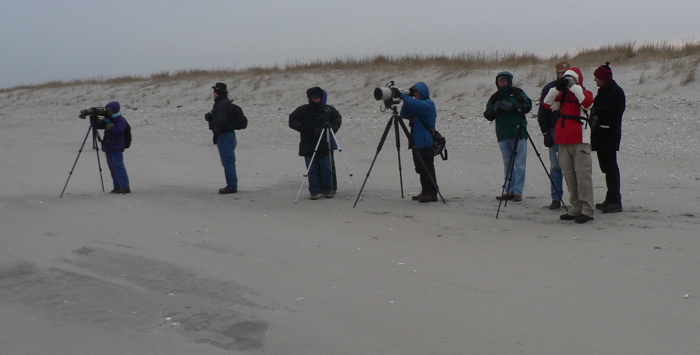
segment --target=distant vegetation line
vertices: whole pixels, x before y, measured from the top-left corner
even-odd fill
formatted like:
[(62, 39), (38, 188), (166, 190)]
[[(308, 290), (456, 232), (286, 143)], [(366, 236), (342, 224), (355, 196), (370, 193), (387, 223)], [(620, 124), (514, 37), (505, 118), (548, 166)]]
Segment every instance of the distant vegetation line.
[(666, 41), (642, 43), (638, 45), (634, 40), (593, 48), (580, 48), (574, 53), (556, 54), (545, 58), (529, 52), (520, 53), (495, 51), (463, 52), (450, 55), (440, 54), (427, 54), (379, 55), (356, 57), (351, 56), (312, 60), (307, 62), (295, 61), (287, 61), (284, 65), (258, 66), (241, 69), (216, 69), (212, 70), (192, 69), (159, 72), (146, 76), (97, 77), (67, 81), (52, 81), (41, 84), (17, 86), (0, 90), (0, 92), (28, 89), (54, 88), (90, 84), (120, 84), (143, 81), (162, 82), (184, 80), (194, 78), (218, 78), (243, 74), (252, 75), (263, 75), (287, 72), (287, 73), (320, 69), (329, 70), (366, 69), (377, 70), (400, 67), (404, 69), (432, 67), (438, 67), (444, 70), (459, 70), (466, 71), (482, 69), (507, 68), (516, 68), (529, 65), (552, 64), (563, 59), (567, 59), (579, 66), (596, 66), (609, 61), (617, 66), (641, 64), (650, 62), (686, 59), (689, 64), (697, 66), (700, 62), (700, 40), (692, 39), (677, 43)]

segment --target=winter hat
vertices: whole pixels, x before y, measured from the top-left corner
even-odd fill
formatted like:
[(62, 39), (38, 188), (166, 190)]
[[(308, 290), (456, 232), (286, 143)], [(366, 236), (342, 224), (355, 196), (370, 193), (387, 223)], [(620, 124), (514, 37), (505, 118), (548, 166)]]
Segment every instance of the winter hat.
[(218, 82), (211, 88), (215, 91), (214, 92), (220, 95), (228, 94), (227, 87), (228, 86), (224, 83)]
[(109, 103), (105, 106), (105, 108), (110, 109), (113, 115), (116, 114), (120, 114), (120, 106), (119, 102), (114, 101)]
[(564, 72), (570, 68), (570, 64), (567, 60), (564, 60), (560, 61), (555, 64), (555, 68), (557, 73), (561, 73)]
[(609, 62), (606, 62), (606, 64), (599, 67), (594, 71), (594, 76), (599, 79), (605, 82), (609, 82), (613, 80), (613, 74), (611, 69), (609, 66)]
[(566, 70), (563, 75), (563, 77), (570, 76), (576, 79), (577, 82), (581, 81), (580, 80), (580, 78), (577, 72), (573, 70)]

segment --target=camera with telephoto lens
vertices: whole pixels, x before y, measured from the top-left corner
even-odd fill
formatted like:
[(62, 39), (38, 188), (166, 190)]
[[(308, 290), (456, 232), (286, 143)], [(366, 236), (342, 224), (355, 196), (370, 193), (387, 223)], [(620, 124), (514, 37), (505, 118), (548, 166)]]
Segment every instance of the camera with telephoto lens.
[(383, 101), (385, 108), (389, 108), (393, 105), (399, 104), (401, 102), (399, 98), (401, 94), (406, 94), (410, 95), (412, 94), (411, 90), (407, 89), (402, 89), (395, 86), (394, 81), (390, 81), (385, 87), (378, 87), (374, 89), (374, 96), (375, 100), (379, 101)]
[(85, 109), (80, 111), (79, 118), (85, 119), (88, 116), (101, 116), (110, 118), (113, 113), (111, 109), (104, 107), (91, 107), (93, 108)]

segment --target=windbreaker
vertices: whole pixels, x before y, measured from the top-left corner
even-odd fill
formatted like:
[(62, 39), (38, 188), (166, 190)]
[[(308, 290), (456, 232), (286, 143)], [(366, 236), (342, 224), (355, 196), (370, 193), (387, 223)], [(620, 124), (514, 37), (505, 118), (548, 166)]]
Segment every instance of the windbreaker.
[(437, 117), (436, 104), (430, 99), (428, 86), (423, 82), (418, 82), (410, 88), (420, 92), (420, 99), (416, 99), (405, 93), (400, 96), (403, 103), (400, 113), (401, 117), (409, 120), (411, 128), (411, 137), (413, 141), (412, 149), (421, 149), (432, 148), (434, 143), (430, 130), (434, 130)]
[[(513, 86), (513, 76), (510, 72), (504, 71), (497, 74), (496, 79), (496, 85), (498, 90), (488, 100), (484, 114), (485, 118), (490, 121), (496, 120), (496, 129), (497, 141), (510, 140), (514, 139), (517, 135), (519, 126), (526, 128), (527, 124), (526, 114), (532, 110), (532, 101), (522, 89)], [(510, 112), (503, 111), (496, 113), (494, 110), (494, 103), (504, 100), (514, 105), (515, 110)], [(502, 76), (508, 77), (508, 86), (498, 87), (497, 79)], [(527, 130), (522, 130), (519, 139), (528, 139)]]
[(583, 84), (583, 76), (579, 68), (573, 67), (564, 73), (564, 77), (571, 76), (577, 80), (577, 83), (561, 92), (555, 87), (551, 88), (544, 100), (545, 106), (553, 111), (560, 111), (560, 117), (555, 126), (555, 144), (569, 144), (590, 143), (590, 128), (588, 124), (588, 111), (592, 106), (594, 101), (592, 91), (586, 90)]

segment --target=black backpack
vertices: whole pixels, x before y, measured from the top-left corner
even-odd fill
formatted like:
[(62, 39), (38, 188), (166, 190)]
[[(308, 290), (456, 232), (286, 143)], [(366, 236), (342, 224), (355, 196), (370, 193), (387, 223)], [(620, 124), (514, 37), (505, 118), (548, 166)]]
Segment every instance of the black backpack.
[(127, 123), (126, 128), (124, 132), (125, 146), (125, 148), (130, 148), (132, 142), (132, 138), (131, 127), (127, 121)]
[(232, 125), (234, 130), (239, 130), (246, 129), (248, 124), (248, 120), (247, 118), (240, 107), (234, 104), (231, 104), (234, 106), (235, 116), (233, 120), (232, 121)]

